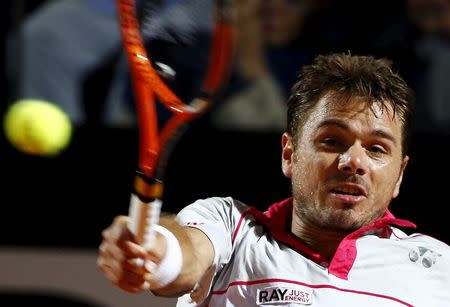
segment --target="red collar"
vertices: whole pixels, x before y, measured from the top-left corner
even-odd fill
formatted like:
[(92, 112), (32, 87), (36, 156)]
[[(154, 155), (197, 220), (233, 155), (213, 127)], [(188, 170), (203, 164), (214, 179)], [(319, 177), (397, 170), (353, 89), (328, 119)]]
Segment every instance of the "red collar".
[[(269, 206), (268, 211), (262, 212), (253, 207), (249, 207), (246, 211), (250, 214), (269, 231), (270, 235), (276, 240), (288, 246), (317, 263), (322, 265), (327, 266), (327, 259), (314, 250), (306, 244), (299, 238), (291, 233), (291, 227), (293, 203), (292, 197)], [(398, 219), (388, 210), (384, 216), (376, 220), (371, 224), (363, 227), (351, 233), (344, 238), (338, 248), (331, 262), (328, 266), (329, 272), (341, 278), (346, 279), (356, 257), (356, 240), (362, 236), (375, 233), (381, 237), (388, 238), (391, 233), (390, 225), (405, 227), (416, 228), (416, 225), (406, 220)]]

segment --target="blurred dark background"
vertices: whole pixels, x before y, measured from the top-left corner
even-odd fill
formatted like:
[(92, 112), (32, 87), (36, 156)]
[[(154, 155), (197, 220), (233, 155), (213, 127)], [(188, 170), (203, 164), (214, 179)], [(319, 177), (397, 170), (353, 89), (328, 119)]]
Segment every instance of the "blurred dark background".
[[(3, 206), (0, 246), (55, 246), (96, 248), (100, 241), (101, 232), (116, 214), (126, 214), (137, 155), (137, 131), (132, 127), (114, 127), (98, 124), (93, 116), (76, 128), (69, 148), (56, 158), (35, 157), (21, 153), (12, 147), (2, 133), (0, 144), (0, 166), (2, 177), (1, 202)], [(168, 164), (165, 195), (165, 210), (175, 212), (195, 199), (216, 195), (230, 195), (263, 209), (273, 202), (289, 195), (289, 183), (280, 173), (280, 134), (275, 132), (262, 133), (225, 131), (212, 127), (205, 119), (194, 123), (176, 146)], [(400, 196), (392, 205), (393, 214), (417, 223), (418, 230), (450, 243), (450, 228), (446, 212), (449, 203), (446, 191), (449, 183), (450, 165), (450, 139), (448, 130), (439, 128), (432, 131), (418, 129), (414, 132), (410, 151), (411, 161), (405, 177)], [(330, 1), (310, 27), (317, 44), (324, 51), (351, 51), (355, 53), (370, 53), (401, 58), (407, 58), (408, 54), (400, 54), (401, 49), (384, 49), (384, 43), (394, 40), (407, 51), (407, 35), (397, 31), (405, 18), (405, 1)], [(2, 42), (6, 43), (7, 35), (46, 1), (23, 1), (4, 1), (0, 19)], [(101, 102), (111, 81), (111, 62), (106, 61), (87, 74), (83, 94), (85, 105), (96, 111), (95, 104)], [(7, 77), (5, 71), (7, 63), (5, 44), (2, 43), (0, 75), (1, 112), (15, 99), (15, 85)]]
[[(111, 306), (120, 306), (119, 297), (130, 307), (152, 303), (147, 299), (121, 297), (95, 270), (96, 249), (101, 240), (101, 231), (110, 224), (114, 216), (127, 213), (137, 157), (137, 132), (134, 125), (111, 125), (99, 121), (112, 86), (121, 47), (117, 46), (88, 69), (80, 81), (80, 109), (86, 113), (83, 120), (74, 123), (74, 133), (69, 147), (57, 157), (47, 158), (28, 155), (17, 150), (8, 143), (4, 133), (0, 133), (0, 155), (2, 220), (0, 224), (0, 258), (10, 260), (1, 261), (0, 306), (101, 306), (94, 298), (103, 297), (103, 302), (115, 302)], [(400, 196), (393, 202), (391, 210), (397, 217), (411, 220), (418, 225), (417, 231), (426, 233), (450, 244), (450, 227), (446, 213), (449, 202), (447, 194), (450, 170), (450, 83), (450, 25), (436, 25), (439, 19), (450, 20), (450, 0), (358, 1), (317, 0), (318, 8), (308, 20), (300, 40), (301, 50), (313, 50), (313, 54), (349, 51), (356, 54), (371, 54), (390, 58), (418, 95), (417, 117), (412, 137), (411, 159), (404, 178)], [(164, 210), (175, 213), (194, 200), (211, 196), (232, 196), (261, 209), (290, 195), (289, 181), (282, 176), (280, 165), (280, 131), (226, 130), (212, 124), (209, 114), (193, 123), (176, 145), (169, 159), (165, 179)], [(2, 44), (0, 50), (0, 113), (2, 117), (7, 107), (21, 96), (19, 89), (25, 79), (25, 55), (32, 59), (33, 52), (46, 52), (44, 42), (37, 40), (39, 47), (28, 44), (26, 53), (21, 39), (12, 42), (11, 37), (32, 16), (50, 2), (42, 0), (5, 0), (0, 11), (0, 32)], [(39, 260), (51, 268), (39, 272), (47, 276), (46, 283), (70, 284), (63, 291), (47, 290), (40, 280), (30, 286), (26, 280), (36, 279), (35, 266), (21, 269), (20, 259)], [(72, 4), (84, 1), (96, 9), (110, 10), (110, 0), (75, 0)], [(67, 30), (65, 20), (57, 22), (49, 18), (47, 26), (59, 35)], [(82, 285), (86, 294), (94, 287), (96, 294), (89, 299), (67, 294)], [(59, 86), (64, 86), (61, 75), (50, 79), (44, 63), (41, 75)], [(65, 268), (72, 268), (72, 273), (59, 272), (58, 283), (52, 273), (58, 263)], [(103, 36), (88, 32), (80, 34), (93, 42)], [(157, 306), (173, 306), (173, 301), (161, 301)], [(87, 250), (86, 262), (79, 261), (85, 256), (78, 250)], [(75, 44), (72, 48), (74, 54), (83, 50)], [(26, 286), (13, 287), (17, 280)], [(60, 262), (66, 255), (73, 257)], [(43, 256), (47, 249), (51, 256)], [(114, 24), (114, 15), (108, 15)]]

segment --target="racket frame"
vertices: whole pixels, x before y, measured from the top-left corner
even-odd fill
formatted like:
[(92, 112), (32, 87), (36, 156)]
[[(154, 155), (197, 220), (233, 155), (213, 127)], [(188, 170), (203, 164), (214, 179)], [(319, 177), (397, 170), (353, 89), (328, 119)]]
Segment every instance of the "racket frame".
[[(150, 249), (154, 234), (150, 227), (158, 222), (162, 203), (164, 168), (172, 147), (170, 143), (174, 142), (181, 134), (181, 127), (208, 110), (229, 76), (232, 60), (234, 56), (236, 37), (236, 31), (232, 21), (232, 15), (226, 1), (216, 1), (215, 14), (215, 20), (212, 32), (211, 48), (207, 72), (202, 84), (202, 89), (199, 96), (189, 103), (183, 102), (162, 80), (153, 66), (150, 58), (145, 48), (137, 17), (135, 0), (117, 0), (119, 21), (123, 44), (128, 60), (135, 97), (139, 134), (139, 149), (138, 164), (133, 185), (134, 190), (131, 197), (129, 210), (130, 222), (129, 228), (136, 236), (137, 241)], [(174, 114), (159, 132), (156, 104), (157, 100)]]

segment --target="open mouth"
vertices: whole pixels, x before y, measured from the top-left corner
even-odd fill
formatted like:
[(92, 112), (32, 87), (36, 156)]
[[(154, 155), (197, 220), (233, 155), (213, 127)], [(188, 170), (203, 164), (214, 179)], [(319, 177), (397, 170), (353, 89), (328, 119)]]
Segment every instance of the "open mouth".
[(337, 186), (331, 189), (330, 191), (334, 197), (343, 202), (350, 203), (355, 203), (363, 201), (367, 197), (367, 193), (365, 189), (359, 185), (350, 184), (347, 184), (343, 185)]
[(350, 187), (336, 187), (338, 188), (334, 188), (331, 190), (333, 193), (345, 195), (362, 196), (364, 196), (363, 190), (362, 192), (361, 189)]

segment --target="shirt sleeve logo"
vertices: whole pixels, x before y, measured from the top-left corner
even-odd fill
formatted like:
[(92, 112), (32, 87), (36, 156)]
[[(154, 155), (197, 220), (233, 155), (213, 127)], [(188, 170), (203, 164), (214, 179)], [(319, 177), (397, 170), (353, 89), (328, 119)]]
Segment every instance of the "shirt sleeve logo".
[(259, 305), (265, 305), (277, 303), (291, 303), (302, 305), (308, 305), (312, 304), (312, 289), (304, 287), (281, 287), (273, 286), (257, 290), (257, 294), (256, 303)]
[(204, 224), (203, 222), (199, 222), (189, 221), (191, 222), (187, 222), (183, 225), (186, 226), (197, 226), (204, 225)]

